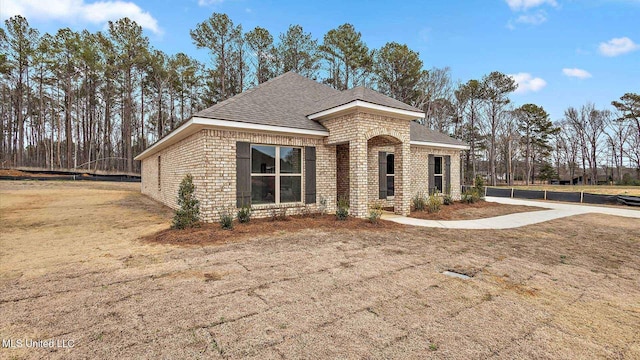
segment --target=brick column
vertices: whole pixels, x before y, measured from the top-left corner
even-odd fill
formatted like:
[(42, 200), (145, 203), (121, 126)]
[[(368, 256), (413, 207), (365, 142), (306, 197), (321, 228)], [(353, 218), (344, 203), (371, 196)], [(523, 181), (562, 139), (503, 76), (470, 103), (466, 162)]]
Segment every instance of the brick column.
[(395, 156), (395, 186), (394, 209), (396, 214), (406, 216), (410, 214), (411, 194), (411, 160), (410, 145), (409, 140), (396, 145), (394, 150)]
[(350, 215), (360, 218), (366, 218), (368, 214), (368, 207), (367, 202), (368, 198), (367, 155), (367, 141), (363, 139), (354, 139), (349, 142), (349, 167), (350, 165), (349, 187)]

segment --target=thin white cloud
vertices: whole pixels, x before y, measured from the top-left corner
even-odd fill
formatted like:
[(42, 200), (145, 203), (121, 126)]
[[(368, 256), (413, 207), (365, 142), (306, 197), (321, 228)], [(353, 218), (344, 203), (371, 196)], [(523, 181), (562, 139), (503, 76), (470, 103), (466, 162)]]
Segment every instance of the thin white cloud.
[(524, 94), (530, 92), (537, 92), (544, 88), (548, 83), (543, 79), (538, 77), (534, 77), (529, 73), (519, 73), (515, 74), (508, 74), (519, 85), (515, 91), (516, 94)]
[(201, 6), (207, 6), (216, 5), (221, 3), (225, 0), (198, 0), (198, 5)]
[(565, 76), (571, 77), (575, 77), (580, 79), (584, 79), (591, 78), (592, 74), (585, 70), (577, 68), (563, 68), (562, 71)]
[(543, 11), (539, 11), (534, 14), (529, 14), (521, 15), (515, 20), (518, 24), (519, 23), (534, 25), (539, 25), (547, 21), (546, 13)]
[(543, 5), (547, 4), (553, 6), (557, 6), (557, 0), (505, 0), (509, 7), (514, 11), (523, 11)]
[(600, 43), (599, 48), (599, 52), (603, 55), (609, 57), (613, 57), (621, 55), (640, 49), (640, 45), (634, 43), (630, 38), (626, 37), (622, 37), (620, 38), (614, 38), (606, 42)]
[(0, 15), (3, 19), (18, 15), (22, 15), (28, 19), (47, 20), (53, 20), (74, 23), (81, 23), (104, 24), (108, 21), (114, 21), (124, 17), (127, 17), (139, 24), (143, 28), (158, 34), (163, 33), (157, 21), (149, 12), (145, 11), (133, 2), (129, 1), (114, 0), (98, 1), (88, 3), (83, 0), (47, 0), (45, 7), (40, 0), (2, 0), (3, 8)]

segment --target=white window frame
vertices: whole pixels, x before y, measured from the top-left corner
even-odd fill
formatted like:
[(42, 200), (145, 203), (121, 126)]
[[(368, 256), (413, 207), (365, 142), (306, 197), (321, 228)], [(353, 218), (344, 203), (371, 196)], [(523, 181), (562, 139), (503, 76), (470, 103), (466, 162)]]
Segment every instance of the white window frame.
[[(438, 191), (436, 184), (437, 183), (435, 179), (439, 177), (441, 178), (441, 182), (443, 189), (439, 190), (441, 194), (444, 194), (445, 189), (444, 188), (444, 157), (442, 156), (434, 156), (434, 182), (433, 186), (434, 192)], [(440, 159), (440, 174), (436, 173), (436, 159)]]
[[(395, 196), (395, 156), (393, 152), (387, 152), (386, 155), (387, 156), (386, 163), (388, 163), (388, 161), (389, 155), (393, 155), (394, 161), (394, 167), (393, 165), (394, 172), (393, 174), (389, 174), (386, 169), (383, 170), (386, 172), (387, 181), (390, 176), (394, 178), (394, 195), (389, 196), (387, 193), (387, 200), (394, 200)], [(387, 186), (388, 182), (384, 185)], [(388, 189), (387, 187), (387, 191), (388, 193)]]
[[(275, 147), (275, 173), (254, 173), (251, 170), (251, 178), (256, 177), (260, 177), (271, 176), (275, 177), (275, 203), (266, 203), (256, 204), (256, 206), (270, 206), (284, 204), (298, 204), (302, 203), (304, 191), (303, 175), (304, 169), (303, 170), (304, 162), (304, 148), (296, 146), (278, 145), (251, 143), (250, 148), (251, 150), (253, 146)], [(296, 176), (300, 177), (300, 201), (296, 202), (280, 202), (280, 186), (281, 182), (280, 180), (282, 176)], [(300, 174), (290, 173), (280, 173), (280, 151), (281, 147), (300, 149)], [(252, 150), (250, 159), (251, 167), (253, 170), (253, 165)]]

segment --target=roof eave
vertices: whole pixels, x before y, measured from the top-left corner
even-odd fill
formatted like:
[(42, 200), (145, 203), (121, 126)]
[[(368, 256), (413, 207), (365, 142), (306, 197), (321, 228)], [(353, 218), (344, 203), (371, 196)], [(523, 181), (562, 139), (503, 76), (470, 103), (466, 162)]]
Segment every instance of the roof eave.
[(424, 118), (424, 113), (415, 111), (405, 110), (397, 108), (376, 104), (361, 100), (355, 100), (348, 103), (328, 109), (308, 115), (307, 117), (312, 120), (319, 120), (351, 111), (360, 108), (391, 115), (398, 118), (409, 120), (414, 120), (420, 118)]
[(226, 120), (221, 119), (198, 117), (194, 116), (170, 134), (157, 142), (135, 157), (134, 160), (142, 160), (156, 153), (205, 128), (231, 130), (240, 130), (258, 132), (262, 132), (311, 137), (326, 137), (330, 135), (327, 130), (316, 130), (277, 126)]
[(471, 146), (459, 144), (461, 145), (434, 142), (411, 140), (410, 145), (424, 146), (440, 148), (444, 148), (462, 150), (469, 150)]

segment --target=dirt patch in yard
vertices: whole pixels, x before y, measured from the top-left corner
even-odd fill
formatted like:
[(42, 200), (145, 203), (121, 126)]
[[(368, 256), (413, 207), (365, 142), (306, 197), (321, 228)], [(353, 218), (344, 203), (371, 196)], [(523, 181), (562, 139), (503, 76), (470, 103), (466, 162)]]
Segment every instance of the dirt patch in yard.
[(198, 227), (182, 230), (166, 229), (142, 238), (142, 242), (151, 243), (181, 245), (209, 245), (240, 241), (257, 238), (261, 236), (292, 234), (305, 229), (328, 230), (346, 230), (385, 231), (402, 229), (408, 226), (389, 221), (381, 220), (375, 223), (365, 220), (350, 217), (343, 221), (337, 220), (336, 216), (327, 214), (314, 216), (290, 216), (283, 220), (261, 219), (253, 219), (248, 223), (240, 223), (235, 220), (233, 230), (222, 229), (218, 223), (203, 223)]
[(426, 211), (412, 211), (409, 217), (431, 220), (468, 220), (486, 218), (511, 214), (516, 213), (545, 210), (545, 208), (528, 206), (502, 204), (484, 201), (480, 201), (472, 204), (468, 204), (460, 202), (456, 202), (451, 205), (442, 205), (439, 212), (434, 213), (430, 213)]

